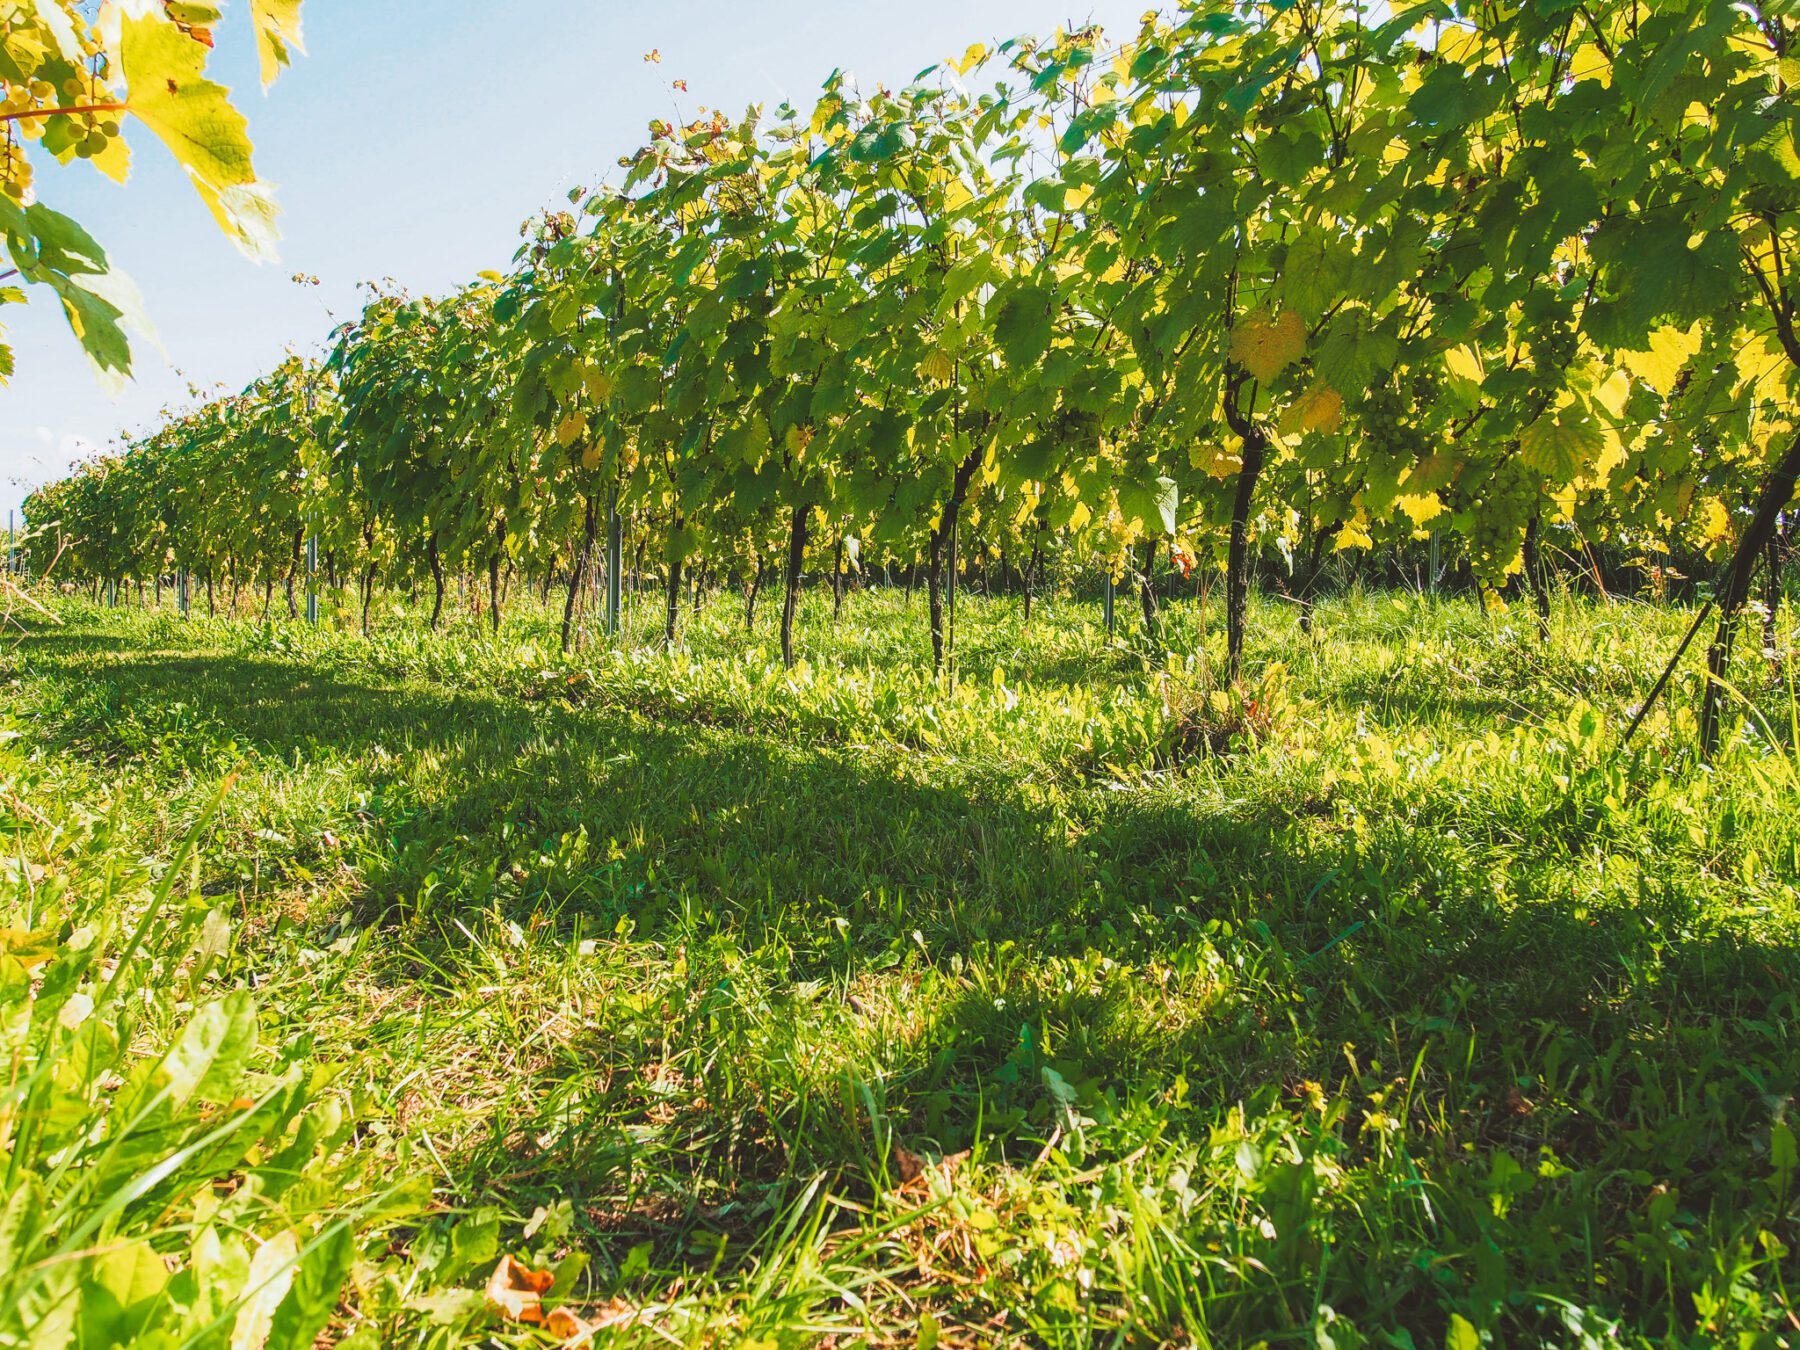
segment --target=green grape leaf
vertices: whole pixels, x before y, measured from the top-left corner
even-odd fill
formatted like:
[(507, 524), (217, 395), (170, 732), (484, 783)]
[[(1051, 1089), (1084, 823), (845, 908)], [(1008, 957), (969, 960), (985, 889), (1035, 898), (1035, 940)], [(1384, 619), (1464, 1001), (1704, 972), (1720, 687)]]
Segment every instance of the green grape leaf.
[(1056, 468), (1063, 449), (1052, 437), (1035, 437), (1019, 446), (1002, 461), (1002, 481), (1013, 486), (1026, 482), (1043, 482), (1048, 480)]
[(1309, 129), (1301, 128), (1288, 131), (1277, 131), (1260, 139), (1257, 144), (1258, 161), (1264, 175), (1272, 181), (1287, 187), (1298, 187), (1317, 162), (1324, 145), (1319, 136)]
[(1031, 367), (1041, 361), (1048, 348), (1053, 328), (1052, 296), (1044, 287), (1028, 282), (1007, 290), (998, 298), (998, 308), (992, 320), (994, 339), (1009, 364), (1015, 367)]
[(1340, 295), (1353, 274), (1354, 262), (1348, 250), (1337, 237), (1318, 230), (1310, 230), (1301, 234), (1289, 246), (1276, 290), (1282, 304), (1296, 311), (1308, 322), (1316, 322)]
[(104, 250), (76, 221), (39, 203), (24, 208), (0, 193), (0, 228), (5, 230), (15, 263), (28, 280), (42, 279), (31, 274), (40, 271), (71, 275), (104, 273), (109, 265)]
[(1409, 101), (1408, 109), (1414, 118), (1436, 132), (1462, 127), (1488, 116), (1499, 106), (1506, 93), (1506, 85), (1494, 72), (1474, 69), (1452, 62), (1433, 68)]
[(1578, 477), (1584, 467), (1596, 457), (1605, 444), (1604, 429), (1576, 403), (1559, 409), (1546, 412), (1523, 430), (1519, 439), (1521, 461), (1528, 467), (1555, 483), (1568, 483)]
[(897, 122), (880, 125), (873, 125), (858, 133), (851, 146), (850, 157), (858, 163), (873, 164), (892, 158), (913, 144), (915, 138), (911, 128), (902, 123)]
[[(111, 269), (103, 249), (76, 221), (39, 203), (25, 208), (0, 194), (0, 227), (15, 265), (26, 281), (49, 286), (58, 296), (71, 329), (105, 387), (115, 392), (131, 368), (130, 335), (134, 333), (159, 347), (136, 288), (125, 274)], [(0, 378), (10, 373), (10, 362)]]
[(1663, 213), (1651, 218), (1627, 218), (1601, 226), (1594, 234), (1592, 249), (1595, 259), (1610, 271), (1612, 298), (1589, 305), (1582, 324), (1600, 346), (1631, 350), (1642, 347), (1649, 332), (1661, 321), (1673, 320), (1682, 327), (1705, 316), (1714, 306), (1737, 293), (1739, 276), (1734, 244), (1725, 232), (1703, 235), (1695, 243), (1689, 224), (1677, 213)]
[(1177, 529), (1179, 494), (1177, 484), (1169, 477), (1159, 477), (1149, 483), (1132, 482), (1121, 485), (1118, 494), (1121, 514), (1127, 519), (1141, 522), (1146, 529), (1172, 537)]
[(123, 324), (124, 314), (119, 308), (83, 284), (87, 279), (51, 272), (42, 278), (58, 295), (70, 328), (98, 375), (114, 389), (131, 368), (130, 343)]
[(1348, 400), (1356, 400), (1398, 356), (1398, 342), (1392, 335), (1378, 328), (1378, 317), (1364, 307), (1348, 306), (1337, 313), (1327, 325), (1315, 359), (1319, 375)]

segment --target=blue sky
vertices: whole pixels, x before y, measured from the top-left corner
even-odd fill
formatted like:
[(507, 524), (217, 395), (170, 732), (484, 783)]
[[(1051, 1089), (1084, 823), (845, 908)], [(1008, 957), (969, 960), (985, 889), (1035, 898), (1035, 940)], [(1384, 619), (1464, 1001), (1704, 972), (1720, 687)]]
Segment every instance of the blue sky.
[[(98, 386), (54, 306), (40, 297), (0, 313), (18, 357), (17, 376), (0, 391), (0, 512), (120, 432), (152, 426), (161, 408), (188, 400), (188, 386), (240, 388), (292, 347), (316, 351), (331, 323), (358, 311), (357, 281), (391, 277), (417, 293), (438, 290), (510, 260), (522, 220), (575, 185), (597, 181), (642, 139), (646, 122), (673, 114), (669, 80), (686, 79), (685, 114), (702, 104), (738, 111), (751, 102), (805, 104), (833, 68), (849, 69), (863, 81), (897, 83), (971, 44), (1093, 19), (1122, 36), (1134, 29), (1147, 0), (913, 0), (904, 6), (861, 0), (673, 0), (655, 5), (595, 0), (308, 0), (303, 14), (308, 52), (265, 96), (256, 90), (255, 57), (238, 0), (220, 31), (212, 75), (230, 85), (250, 119), (260, 175), (276, 183), (283, 212), (280, 262), (256, 267), (231, 249), (170, 159), (141, 127), (129, 130), (136, 164), (123, 189), (81, 165), (38, 164), (42, 200), (80, 219), (139, 286), (168, 357), (140, 349), (136, 379), (115, 399)], [(319, 288), (295, 286), (296, 271), (320, 277)], [(641, 59), (657, 48), (660, 66)]]

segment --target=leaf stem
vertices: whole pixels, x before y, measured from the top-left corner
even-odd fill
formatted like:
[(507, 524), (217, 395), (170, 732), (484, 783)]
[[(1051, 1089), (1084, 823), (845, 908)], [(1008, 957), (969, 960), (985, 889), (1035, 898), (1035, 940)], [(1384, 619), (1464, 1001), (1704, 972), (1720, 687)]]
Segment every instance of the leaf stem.
[(0, 114), (0, 123), (8, 123), (24, 119), (48, 117), (58, 115), (73, 115), (85, 113), (122, 112), (130, 111), (126, 103), (103, 103), (90, 105), (57, 107), (44, 109), (34, 109), (11, 113)]

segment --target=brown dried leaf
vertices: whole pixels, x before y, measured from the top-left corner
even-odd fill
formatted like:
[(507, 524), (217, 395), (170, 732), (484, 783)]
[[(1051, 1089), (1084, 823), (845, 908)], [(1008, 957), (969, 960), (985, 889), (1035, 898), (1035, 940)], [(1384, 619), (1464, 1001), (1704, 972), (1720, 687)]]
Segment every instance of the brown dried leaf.
[(896, 1143), (892, 1154), (899, 1177), (901, 1191), (928, 1191), (933, 1177), (946, 1182), (954, 1176), (969, 1156), (968, 1149), (938, 1158), (922, 1156)]

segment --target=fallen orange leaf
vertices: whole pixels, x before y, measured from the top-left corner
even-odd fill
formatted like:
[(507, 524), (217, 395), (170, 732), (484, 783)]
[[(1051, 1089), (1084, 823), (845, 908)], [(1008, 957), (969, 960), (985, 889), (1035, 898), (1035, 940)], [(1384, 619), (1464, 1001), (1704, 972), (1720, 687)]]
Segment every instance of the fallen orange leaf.
[(542, 1296), (555, 1281), (551, 1271), (534, 1271), (510, 1255), (503, 1257), (489, 1278), (485, 1292), (488, 1299), (507, 1320), (535, 1323), (544, 1322)]
[(594, 1318), (584, 1319), (567, 1308), (557, 1308), (548, 1314), (544, 1327), (549, 1333), (560, 1338), (565, 1345), (583, 1344), (597, 1331), (632, 1320), (637, 1314), (637, 1310), (623, 1300), (615, 1298), (602, 1307)]

